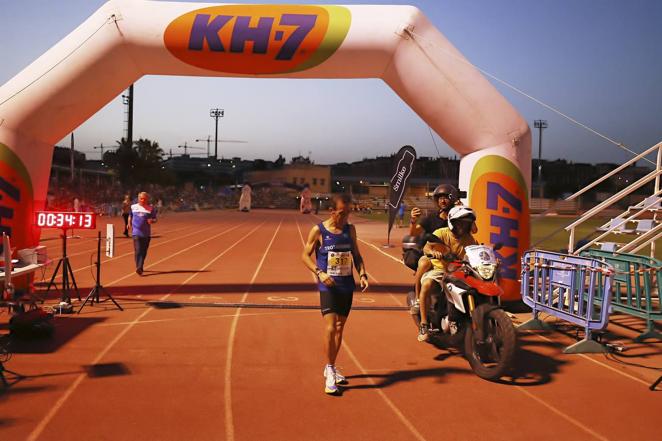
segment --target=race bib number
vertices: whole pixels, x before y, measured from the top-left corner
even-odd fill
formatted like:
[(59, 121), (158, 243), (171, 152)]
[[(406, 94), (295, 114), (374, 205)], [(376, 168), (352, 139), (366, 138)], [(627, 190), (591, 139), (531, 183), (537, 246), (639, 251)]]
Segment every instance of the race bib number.
[(328, 258), (327, 269), (326, 273), (331, 276), (352, 276), (352, 261), (351, 252), (348, 251), (344, 252), (332, 252), (332, 251), (328, 253)]

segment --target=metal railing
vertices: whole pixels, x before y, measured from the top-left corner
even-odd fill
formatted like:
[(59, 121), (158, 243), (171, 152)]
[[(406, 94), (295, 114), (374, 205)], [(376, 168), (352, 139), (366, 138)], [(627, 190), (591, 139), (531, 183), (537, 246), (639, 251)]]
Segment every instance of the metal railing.
[[(654, 195), (660, 195), (660, 177), (662, 174), (662, 142), (660, 142), (638, 155), (634, 157), (620, 166), (569, 197), (565, 200), (572, 200), (603, 182), (607, 179), (633, 164), (637, 161), (644, 158), (657, 150), (657, 154), (656, 169), (631, 184), (627, 187), (586, 212), (578, 219), (564, 228), (570, 232), (568, 246), (569, 252), (574, 254), (575, 238), (576, 228), (587, 220), (648, 183), (654, 180), (655, 182)], [(649, 245), (651, 246), (651, 256), (655, 251), (655, 240), (660, 236), (655, 234), (648, 234), (639, 236), (637, 250)], [(653, 218), (657, 220), (657, 213)], [(620, 224), (612, 229), (619, 228)], [(645, 241), (641, 238), (646, 235)], [(588, 248), (585, 245), (582, 249)]]
[(660, 301), (660, 285), (662, 281), (662, 261), (653, 258), (632, 254), (615, 254), (600, 250), (591, 249), (582, 253), (582, 255), (603, 260), (614, 267), (613, 291), (611, 306), (613, 310), (645, 319), (647, 326), (646, 331), (635, 338), (635, 342), (640, 342), (650, 338), (662, 340), (662, 333), (656, 330), (654, 322), (662, 319), (662, 305)]
[[(612, 225), (600, 235), (590, 241), (586, 244), (574, 251), (575, 254), (578, 254), (594, 245), (610, 234), (618, 231), (623, 226), (639, 217), (650, 209), (659, 205), (661, 200), (658, 198), (653, 202), (641, 208), (635, 206), (635, 209), (639, 210), (629, 217), (621, 220), (621, 222)], [(662, 194), (662, 190), (657, 192), (656, 192), (654, 196), (658, 196)], [(628, 208), (627, 214), (630, 210)]]

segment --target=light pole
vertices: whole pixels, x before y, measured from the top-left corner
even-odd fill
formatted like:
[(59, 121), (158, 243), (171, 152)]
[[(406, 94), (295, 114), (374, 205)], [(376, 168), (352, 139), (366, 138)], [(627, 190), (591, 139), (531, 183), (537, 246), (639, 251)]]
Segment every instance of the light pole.
[(128, 90), (128, 95), (122, 95), (123, 104), (127, 106), (127, 143), (132, 146), (133, 142), (133, 113), (134, 91), (134, 85), (132, 84)]
[(214, 159), (217, 160), (218, 146), (218, 128), (219, 118), (225, 117), (224, 116), (224, 109), (220, 109), (216, 108), (217, 109), (211, 109), (210, 112), (210, 116), (215, 119), (215, 150)]
[(542, 130), (548, 127), (548, 122), (545, 120), (534, 120), (534, 128), (539, 128), (539, 144), (538, 167), (538, 174), (537, 179), (539, 191), (539, 198), (543, 199), (542, 176), (542, 164), (541, 160), (542, 140)]
[(205, 139), (196, 139), (195, 142), (199, 142), (206, 141), (207, 143), (207, 156), (209, 159), (210, 155), (210, 149), (211, 135), (207, 135), (209, 136)]

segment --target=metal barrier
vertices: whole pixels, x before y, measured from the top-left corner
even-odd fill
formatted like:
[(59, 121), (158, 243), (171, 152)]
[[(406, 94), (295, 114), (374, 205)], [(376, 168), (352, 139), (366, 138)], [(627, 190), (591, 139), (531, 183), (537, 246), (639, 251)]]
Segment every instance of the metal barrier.
[(522, 259), (521, 290), (523, 301), (533, 309), (533, 318), (517, 328), (524, 330), (535, 330), (550, 329), (549, 325), (537, 318), (540, 312), (546, 313), (583, 327), (586, 331), (584, 339), (566, 348), (563, 353), (587, 353), (606, 352), (606, 348), (592, 338), (593, 331), (605, 329), (608, 323), (609, 316), (613, 267), (607, 263), (597, 259), (536, 250), (526, 251)]
[(655, 329), (655, 320), (662, 320), (662, 308), (659, 289), (662, 281), (662, 260), (634, 254), (616, 253), (594, 249), (589, 249), (580, 254), (602, 260), (614, 267), (614, 288), (611, 300), (612, 310), (622, 312), (646, 320), (647, 330), (635, 338), (634, 342), (641, 342), (651, 337), (662, 341), (662, 333)]

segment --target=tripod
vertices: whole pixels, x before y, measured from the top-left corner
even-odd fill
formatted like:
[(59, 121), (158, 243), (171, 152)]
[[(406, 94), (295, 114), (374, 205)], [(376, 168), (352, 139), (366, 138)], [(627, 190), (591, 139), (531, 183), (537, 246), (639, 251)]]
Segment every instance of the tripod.
[(100, 303), (99, 294), (102, 292), (111, 300), (120, 311), (123, 311), (123, 309), (115, 300), (112, 296), (101, 284), (100, 275), (101, 277), (101, 258), (100, 254), (101, 248), (101, 232), (98, 232), (97, 256), (96, 269), (96, 280), (94, 288), (90, 292), (86, 298), (83, 302), (78, 311), (79, 315), (83, 308), (89, 301), (91, 306), (95, 302)]
[(64, 228), (62, 236), (62, 257), (59, 261), (53, 274), (46, 291), (45, 296), (46, 298), (52, 285), (57, 289), (57, 285), (54, 281), (59, 270), (62, 268), (62, 295), (61, 300), (64, 302), (71, 303), (71, 298), (69, 294), (71, 289), (70, 280), (76, 292), (78, 300), (81, 300), (81, 298), (67, 254), (67, 232)]
[(3, 362), (8, 361), (11, 356), (11, 354), (8, 347), (9, 343), (8, 336), (0, 336), (0, 380), (4, 388), (9, 388), (11, 385), (7, 380), (5, 376), (5, 372), (12, 376), (16, 383), (17, 382), (27, 377), (13, 371), (9, 370), (4, 367)]

